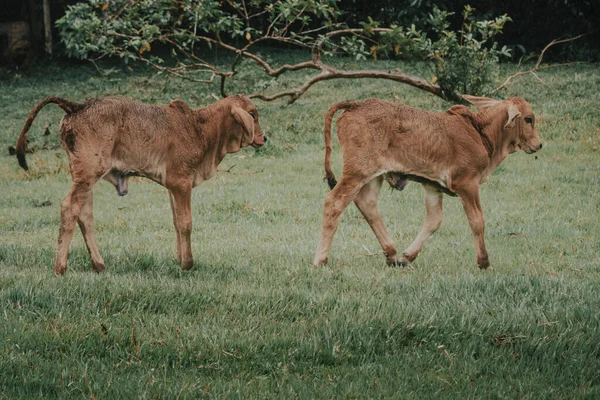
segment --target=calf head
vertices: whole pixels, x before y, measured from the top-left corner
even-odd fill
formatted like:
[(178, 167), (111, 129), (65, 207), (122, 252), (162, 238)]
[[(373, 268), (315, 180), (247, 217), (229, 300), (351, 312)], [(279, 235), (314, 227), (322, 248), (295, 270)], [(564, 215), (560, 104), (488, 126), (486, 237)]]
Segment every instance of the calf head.
[(528, 154), (534, 153), (542, 148), (540, 137), (535, 128), (535, 115), (529, 103), (520, 97), (515, 97), (506, 101), (510, 102), (509, 113), (511, 109), (515, 110), (513, 111), (519, 118), (514, 117), (510, 129), (515, 129), (517, 132), (517, 137), (516, 148), (523, 150)]
[(503, 134), (510, 138), (509, 152), (514, 152), (518, 150), (523, 150), (528, 154), (534, 153), (542, 148), (542, 144), (538, 133), (535, 128), (535, 116), (529, 103), (521, 97), (515, 97), (502, 101), (483, 97), (479, 97), (464, 95), (465, 99), (476, 106), (481, 111), (491, 109), (486, 113), (504, 113), (506, 118), (502, 128)]
[(263, 146), (267, 139), (260, 126), (258, 120), (258, 111), (248, 97), (238, 95), (226, 98), (230, 103), (230, 115), (235, 122), (231, 127), (230, 137), (232, 141), (239, 145), (239, 148), (250, 146), (257, 148)]

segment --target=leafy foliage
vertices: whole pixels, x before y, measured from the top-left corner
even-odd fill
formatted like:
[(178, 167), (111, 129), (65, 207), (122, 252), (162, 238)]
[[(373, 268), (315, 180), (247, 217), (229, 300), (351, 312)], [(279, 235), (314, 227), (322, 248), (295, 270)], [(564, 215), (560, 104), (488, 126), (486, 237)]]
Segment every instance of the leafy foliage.
[(514, 46), (513, 60), (539, 52), (553, 40), (587, 34), (575, 43), (567, 43), (562, 46), (551, 49), (546, 55), (547, 61), (596, 61), (600, 59), (600, 2), (593, 0), (548, 0), (543, 7), (535, 7), (531, 1), (507, 0), (500, 2), (492, 2), (484, 0), (353, 0), (341, 2), (339, 6), (349, 18), (349, 23), (357, 24), (364, 19), (363, 15), (369, 15), (383, 25), (396, 24), (406, 26), (414, 24), (420, 29), (425, 28), (425, 22), (434, 5), (446, 11), (455, 13), (451, 20), (450, 30), (459, 31), (462, 24), (462, 12), (467, 4), (477, 9), (480, 18), (489, 19), (507, 12), (515, 19), (497, 40), (500, 45)]
[[(443, 98), (456, 100), (458, 93), (485, 94), (496, 77), (499, 57), (511, 55), (506, 47), (499, 49), (494, 40), (511, 18), (504, 16), (491, 20), (478, 20), (473, 17), (473, 8), (466, 6), (462, 27), (458, 32), (451, 29), (450, 19), (453, 14), (434, 7), (426, 22), (427, 30), (417, 29), (414, 24), (409, 27), (394, 25), (384, 27), (370, 18), (360, 24), (361, 28), (352, 28), (341, 22), (345, 17), (337, 6), (337, 0), (279, 0), (275, 1), (255, 0), (251, 1), (187, 0), (145, 0), (133, 2), (126, 0), (89, 0), (70, 6), (65, 16), (57, 22), (68, 56), (95, 61), (104, 57), (120, 57), (127, 63), (140, 60), (159, 70), (199, 82), (211, 82), (220, 76), (222, 95), (226, 94), (226, 81), (237, 74), (241, 59), (249, 58), (262, 67), (267, 74), (275, 78), (285, 72), (309, 68), (320, 70), (330, 78), (337, 72), (323, 63), (322, 56), (337, 54), (349, 55), (358, 60), (382, 57), (427, 60), (431, 68), (431, 74), (417, 78), (401, 76), (403, 82), (425, 89)], [(274, 70), (266, 60), (250, 50), (260, 43), (277, 43), (311, 49), (311, 60)], [(232, 57), (227, 65), (203, 58), (207, 47), (217, 46), (231, 53)], [(326, 77), (307, 82), (307, 87), (285, 92), (267, 99), (289, 96), (294, 100), (305, 92), (308, 87)], [(157, 47), (171, 51), (167, 58), (163, 52), (152, 51)], [(387, 78), (397, 80), (400, 73), (390, 73)], [(353, 74), (339, 74), (345, 78), (355, 78)], [(376, 77), (386, 78), (385, 73)]]
[(510, 50), (504, 45), (500, 50), (493, 40), (502, 30), (506, 22), (511, 21), (509, 17), (505, 15), (492, 20), (479, 21), (473, 18), (473, 8), (466, 6), (463, 13), (464, 18), (461, 30), (457, 33), (449, 30), (450, 24), (448, 20), (453, 13), (446, 12), (435, 8), (428, 20), (432, 32), (437, 36), (438, 40), (434, 41), (430, 40), (424, 32), (414, 30), (414, 27), (407, 32), (409, 37), (416, 46), (417, 50), (433, 61), (437, 81), (441, 88), (446, 91), (454, 90), (463, 93), (485, 94), (489, 92), (498, 74), (498, 62), (500, 57), (510, 57)]

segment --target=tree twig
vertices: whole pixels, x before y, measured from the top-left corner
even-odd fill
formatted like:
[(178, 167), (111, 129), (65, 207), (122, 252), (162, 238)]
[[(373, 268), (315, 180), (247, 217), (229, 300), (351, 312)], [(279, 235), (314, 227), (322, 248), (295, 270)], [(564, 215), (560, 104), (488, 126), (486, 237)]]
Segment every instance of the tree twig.
[[(541, 65), (546, 51), (551, 47), (558, 44), (574, 41), (588, 34), (582, 34), (571, 38), (563, 39), (554, 39), (543, 48), (540, 54), (534, 67), (526, 71), (519, 71), (507, 77), (505, 81), (499, 86), (490, 93), (493, 94), (507, 87), (508, 84), (514, 79), (520, 76), (524, 75), (531, 74), (544, 84), (546, 83), (538, 77), (536, 73), (537, 71), (545, 69), (558, 67), (575, 65), (582, 62), (574, 62), (555, 64), (544, 65), (544, 66)], [(519, 61), (517, 69), (521, 66), (521, 61)]]

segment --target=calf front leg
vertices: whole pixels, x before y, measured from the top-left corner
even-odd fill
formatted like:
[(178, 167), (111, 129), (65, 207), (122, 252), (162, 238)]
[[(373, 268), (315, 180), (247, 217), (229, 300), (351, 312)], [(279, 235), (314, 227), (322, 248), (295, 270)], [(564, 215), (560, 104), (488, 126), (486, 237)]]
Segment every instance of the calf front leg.
[(397, 265), (399, 263), (395, 246), (383, 222), (378, 206), (378, 198), (383, 180), (383, 176), (378, 176), (362, 187), (354, 201), (357, 207), (361, 212), (372, 229), (380, 244), (389, 265)]
[(488, 268), (490, 264), (488, 254), (485, 246), (484, 235), (484, 217), (480, 202), (479, 191), (478, 185), (473, 185), (463, 190), (457, 191), (460, 197), (472, 231), (474, 239), (477, 257), (477, 265), (480, 269), (484, 269)]
[(426, 218), (421, 230), (413, 242), (403, 253), (400, 263), (406, 264), (412, 262), (417, 256), (423, 244), (434, 232), (438, 230), (441, 224), (443, 216), (443, 193), (431, 186), (423, 184), (426, 209)]
[(183, 270), (190, 270), (193, 266), (193, 258), (191, 248), (191, 233), (192, 227), (191, 204), (191, 198), (192, 184), (173, 187), (169, 187), (170, 195), (172, 199), (171, 203), (174, 220), (175, 229), (177, 234), (177, 251), (178, 259), (181, 264)]
[(340, 181), (326, 197), (324, 207), (324, 212), (322, 228), (320, 239), (314, 260), (313, 265), (317, 266), (326, 264), (331, 243), (338, 226), (341, 215), (345, 210), (351, 201), (355, 198), (363, 183), (360, 181), (352, 178), (348, 179), (343, 174)]

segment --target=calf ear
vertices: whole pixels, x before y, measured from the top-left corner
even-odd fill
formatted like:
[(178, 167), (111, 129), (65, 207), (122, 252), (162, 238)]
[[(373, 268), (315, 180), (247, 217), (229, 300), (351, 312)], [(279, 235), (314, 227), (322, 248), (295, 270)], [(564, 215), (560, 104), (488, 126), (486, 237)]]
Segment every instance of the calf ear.
[(481, 97), (466, 95), (461, 96), (467, 101), (470, 103), (475, 105), (479, 111), (482, 111), (501, 102), (500, 100), (497, 100), (485, 97)]
[(521, 113), (517, 107), (517, 106), (511, 103), (508, 108), (507, 112), (508, 116), (508, 118), (507, 122), (504, 127), (505, 129), (509, 128), (513, 128), (515, 125), (515, 118), (521, 115)]
[(246, 140), (248, 143), (252, 143), (254, 139), (254, 120), (252, 116), (247, 112), (241, 108), (237, 106), (232, 106), (231, 113), (237, 122), (243, 127), (246, 134)]

